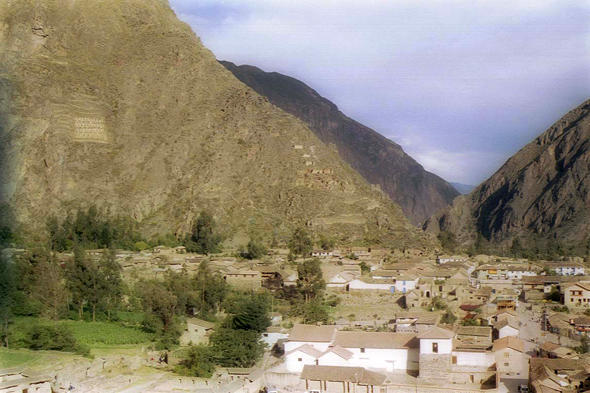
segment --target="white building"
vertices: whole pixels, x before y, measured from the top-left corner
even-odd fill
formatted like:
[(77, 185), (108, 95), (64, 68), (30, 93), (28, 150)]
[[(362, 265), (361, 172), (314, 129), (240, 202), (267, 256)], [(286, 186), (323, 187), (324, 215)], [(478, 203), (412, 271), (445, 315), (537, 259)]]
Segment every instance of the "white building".
[(572, 262), (559, 262), (557, 263), (547, 264), (546, 266), (554, 270), (557, 275), (567, 276), (584, 275), (585, 271), (584, 266), (578, 263)]
[(497, 333), (497, 337), (500, 338), (511, 336), (517, 337), (519, 333), (519, 325), (515, 318), (509, 316), (502, 319), (495, 323), (493, 326)]

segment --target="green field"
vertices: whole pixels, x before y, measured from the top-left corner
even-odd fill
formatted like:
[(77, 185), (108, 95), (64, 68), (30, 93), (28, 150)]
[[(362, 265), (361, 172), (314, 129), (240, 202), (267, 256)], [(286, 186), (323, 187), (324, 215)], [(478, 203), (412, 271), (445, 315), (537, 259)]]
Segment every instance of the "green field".
[(30, 363), (39, 357), (37, 354), (27, 351), (8, 350), (4, 348), (0, 348), (0, 368), (9, 368), (27, 364)]
[[(58, 322), (59, 324), (64, 325), (71, 329), (78, 343), (93, 347), (109, 346), (132, 345), (145, 344), (151, 342), (154, 338), (153, 334), (147, 333), (136, 327), (123, 326), (117, 323), (77, 321), (68, 320)], [(52, 324), (52, 321), (29, 317), (17, 318), (13, 327), (16, 340), (26, 329), (26, 327), (32, 323), (38, 322), (44, 324)]]

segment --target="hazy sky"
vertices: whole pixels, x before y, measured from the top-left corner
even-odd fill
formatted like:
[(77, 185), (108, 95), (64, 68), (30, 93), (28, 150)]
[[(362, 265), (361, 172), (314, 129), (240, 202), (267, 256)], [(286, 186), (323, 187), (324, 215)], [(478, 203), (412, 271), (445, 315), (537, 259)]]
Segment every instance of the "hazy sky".
[(395, 141), (426, 168), (448, 180), (475, 185), (487, 178), (509, 157), (545, 130), (567, 112), (590, 98), (590, 1), (546, 0), (381, 0), (170, 0), (172, 6), (182, 20), (188, 23), (218, 59), (257, 66), (267, 71), (277, 71), (302, 80), (337, 105), (344, 113)]

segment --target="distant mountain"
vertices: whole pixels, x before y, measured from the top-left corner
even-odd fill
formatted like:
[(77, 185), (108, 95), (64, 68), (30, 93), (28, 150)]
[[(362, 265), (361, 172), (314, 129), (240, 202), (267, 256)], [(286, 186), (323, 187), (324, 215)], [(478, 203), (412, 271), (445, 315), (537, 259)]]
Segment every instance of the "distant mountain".
[(276, 72), (266, 72), (256, 67), (248, 65), (237, 66), (230, 62), (220, 62), (240, 80), (263, 96), (268, 98), (270, 102), (305, 122), (310, 128), (324, 143), (335, 145), (341, 158), (362, 175), (369, 183), (379, 185), (402, 209), (405, 215), (416, 225), (421, 224), (432, 214), (447, 205), (460, 194), (453, 186), (438, 176), (424, 170), (422, 166), (404, 152), (401, 146), (348, 117), (339, 111), (338, 107), (301, 81)]
[(184, 233), (191, 227), (191, 220), (204, 208), (213, 214), (227, 238), (245, 241), (254, 236), (287, 240), (295, 226), (305, 225), (312, 233), (330, 235), (342, 242), (377, 243), (398, 247), (431, 247), (431, 237), (411, 224), (396, 205), (384, 193), (371, 186), (299, 120), (276, 107), (241, 82), (222, 66), (187, 25), (179, 20), (165, 0), (80, 0), (72, 1), (0, 1), (0, 208), (7, 208), (23, 228), (45, 231), (45, 218), (51, 213), (63, 218), (68, 210), (93, 204), (136, 218), (145, 234)]
[(541, 239), (556, 239), (567, 242), (587, 241), (590, 234), (590, 99), (567, 114), (544, 133), (523, 148), (506, 162), (497, 172), (468, 195), (459, 197), (449, 206), (432, 216), (424, 226), (427, 231), (436, 232), (443, 230), (455, 233), (464, 244), (474, 241), (476, 231), (495, 242), (505, 241), (517, 235), (525, 238), (532, 236)]
[(468, 194), (476, 187), (472, 185), (461, 184), (463, 183), (450, 182), (451, 185), (463, 195)]

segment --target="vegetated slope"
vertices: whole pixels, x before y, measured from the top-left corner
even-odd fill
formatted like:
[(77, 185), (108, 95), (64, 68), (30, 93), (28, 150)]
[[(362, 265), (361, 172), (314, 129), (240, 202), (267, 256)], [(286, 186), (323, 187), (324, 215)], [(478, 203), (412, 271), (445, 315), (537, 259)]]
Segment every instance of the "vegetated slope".
[(471, 194), (457, 198), (450, 206), (435, 214), (423, 227), (428, 231), (435, 232), (443, 230), (455, 233), (464, 244), (472, 241), (477, 230), (492, 241), (499, 242), (509, 239), (515, 235), (522, 237), (556, 238), (562, 241), (579, 241), (587, 238), (590, 232), (590, 101), (586, 101), (582, 105), (568, 113), (543, 134), (527, 145), (511, 158), (491, 177), (475, 189)]
[(339, 158), (336, 151), (320, 141), (301, 121), (279, 109), (241, 83), (214, 58), (186, 24), (178, 20), (165, 0), (21, 0), (0, 3), (0, 116), (1, 202), (24, 227), (44, 229), (47, 213), (63, 214), (67, 209), (93, 204), (136, 217), (146, 234), (188, 231), (193, 217), (204, 208), (212, 211), (227, 236), (243, 239), (256, 234), (286, 238), (294, 226), (304, 224), (319, 232), (326, 232), (346, 240), (382, 241), (401, 247), (431, 247), (431, 237), (414, 228), (404, 217), (400, 208), (375, 189)]
[(297, 79), (275, 72), (268, 73), (256, 67), (245, 65), (237, 66), (230, 62), (220, 62), (239, 79), (260, 94), (268, 98), (270, 102), (304, 121), (324, 143), (335, 145), (340, 156), (367, 180), (370, 184), (377, 184), (400, 206), (407, 217), (416, 225), (423, 223), (428, 217), (448, 204), (460, 194), (454, 187), (438, 176), (424, 170), (422, 166), (403, 151), (402, 147), (369, 128), (344, 115), (337, 106)]

